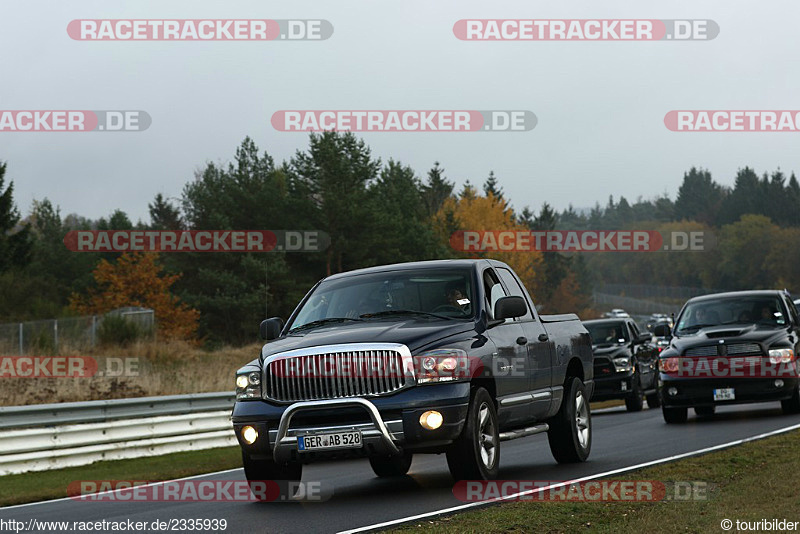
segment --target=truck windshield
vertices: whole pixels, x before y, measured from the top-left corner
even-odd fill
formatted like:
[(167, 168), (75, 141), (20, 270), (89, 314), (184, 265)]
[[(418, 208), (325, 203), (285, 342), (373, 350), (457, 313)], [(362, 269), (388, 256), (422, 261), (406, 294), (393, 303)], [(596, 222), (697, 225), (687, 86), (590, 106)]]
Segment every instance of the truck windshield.
[(624, 322), (607, 322), (609, 323), (584, 324), (589, 333), (593, 344), (597, 345), (608, 344), (613, 344), (624, 343), (629, 341)]
[(328, 319), (387, 320), (405, 315), (423, 320), (448, 320), (473, 318), (475, 311), (475, 295), (471, 271), (467, 269), (426, 269), (422, 270), (404, 270), (354, 275), (322, 282), (303, 304), (291, 325), (290, 331), (308, 324)]
[(778, 297), (733, 297), (710, 301), (702, 301), (688, 304), (679, 318), (676, 334), (691, 334), (701, 329), (715, 326), (740, 324), (744, 325), (755, 324), (760, 327), (771, 328), (782, 327), (787, 324), (785, 311)]

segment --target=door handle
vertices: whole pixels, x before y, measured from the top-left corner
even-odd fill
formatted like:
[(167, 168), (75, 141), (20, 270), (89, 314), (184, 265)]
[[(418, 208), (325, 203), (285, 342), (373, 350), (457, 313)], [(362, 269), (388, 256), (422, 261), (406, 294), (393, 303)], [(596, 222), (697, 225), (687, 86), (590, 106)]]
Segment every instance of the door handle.
[(516, 343), (519, 345), (526, 345), (528, 341), (526, 337), (522, 336), (521, 336), (516, 339)]
[(549, 336), (545, 333), (543, 333), (538, 336), (538, 340), (541, 342), (545, 342), (549, 340)]

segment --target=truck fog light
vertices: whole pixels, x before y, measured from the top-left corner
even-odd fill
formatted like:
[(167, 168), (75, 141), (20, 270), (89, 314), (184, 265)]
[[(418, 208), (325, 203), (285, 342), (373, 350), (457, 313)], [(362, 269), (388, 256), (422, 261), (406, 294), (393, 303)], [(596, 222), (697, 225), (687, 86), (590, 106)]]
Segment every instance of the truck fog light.
[(441, 414), (437, 411), (425, 411), (420, 417), (420, 425), (424, 428), (430, 430), (434, 430), (440, 427), (443, 422), (443, 418)]
[(253, 427), (248, 425), (242, 428), (242, 438), (248, 445), (252, 445), (258, 438), (258, 434), (257, 430)]
[(776, 388), (780, 388), (784, 386), (784, 381), (780, 379), (776, 379), (774, 382), (774, 384)]
[(248, 380), (247, 376), (243, 375), (238, 375), (236, 378), (236, 386), (241, 389), (247, 388), (248, 384)]
[(671, 387), (669, 388), (668, 389), (668, 394), (671, 396), (676, 396), (678, 392), (676, 387)]

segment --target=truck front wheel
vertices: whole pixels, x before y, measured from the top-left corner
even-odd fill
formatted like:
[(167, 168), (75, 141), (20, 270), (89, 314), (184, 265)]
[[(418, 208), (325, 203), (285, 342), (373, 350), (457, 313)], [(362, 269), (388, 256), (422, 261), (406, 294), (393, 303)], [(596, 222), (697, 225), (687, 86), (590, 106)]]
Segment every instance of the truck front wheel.
[(552, 455), (560, 463), (575, 463), (584, 461), (588, 458), (591, 448), (592, 439), (591, 424), (591, 417), (588, 400), (583, 382), (578, 377), (569, 377), (565, 385), (563, 400), (558, 412), (549, 422), (548, 439)]
[[(254, 497), (259, 501), (269, 502), (290, 500), (295, 494), (298, 488), (302, 473), (302, 463), (292, 463), (285, 465), (278, 465), (271, 459), (253, 459), (243, 450), (242, 456), (244, 471)], [(277, 495), (274, 489), (277, 483)]]
[(460, 436), (450, 447), (446, 453), (448, 467), (453, 478), (457, 480), (489, 480), (497, 477), (499, 470), (499, 458), (500, 454), (499, 439), (499, 427), (496, 409), (491, 397), (484, 388), (475, 388), (472, 393), (464, 428)]
[(406, 475), (413, 459), (413, 455), (409, 453), (405, 453), (395, 456), (377, 456), (369, 458), (370, 464), (375, 474), (379, 477), (394, 477)]

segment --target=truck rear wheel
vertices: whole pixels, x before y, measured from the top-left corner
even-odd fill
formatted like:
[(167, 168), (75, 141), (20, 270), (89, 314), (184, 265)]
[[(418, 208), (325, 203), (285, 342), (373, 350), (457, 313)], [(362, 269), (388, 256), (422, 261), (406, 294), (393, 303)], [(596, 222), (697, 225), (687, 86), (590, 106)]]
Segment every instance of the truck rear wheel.
[(377, 456), (369, 458), (370, 464), (375, 474), (379, 477), (395, 477), (407, 474), (414, 456), (410, 453), (405, 453), (395, 456)]
[(630, 412), (637, 412), (643, 410), (644, 400), (644, 395), (641, 386), (639, 376), (634, 375), (632, 382), (633, 392), (632, 390), (631, 395), (625, 398), (626, 409)]
[(588, 458), (591, 448), (592, 439), (591, 426), (591, 417), (588, 400), (583, 382), (578, 377), (569, 377), (565, 385), (563, 400), (558, 412), (549, 422), (548, 439), (552, 454), (558, 463), (570, 463), (583, 462)]
[[(271, 459), (251, 459), (247, 453), (242, 450), (242, 458), (245, 475), (254, 497), (258, 500), (264, 502), (274, 502), (290, 500), (296, 493), (302, 473), (302, 463), (292, 463), (285, 465), (278, 465)], [(275, 487), (272, 483), (277, 484), (277, 495), (275, 491)]]
[(646, 396), (647, 403), (649, 408), (658, 408), (660, 405), (660, 397), (657, 391)]
[(499, 440), (499, 425), (495, 406), (493, 400), (484, 388), (477, 388), (473, 390), (465, 424), (460, 436), (449, 448), (446, 453), (448, 467), (453, 478), (457, 480), (489, 480), (497, 477), (499, 470), (500, 445)]

